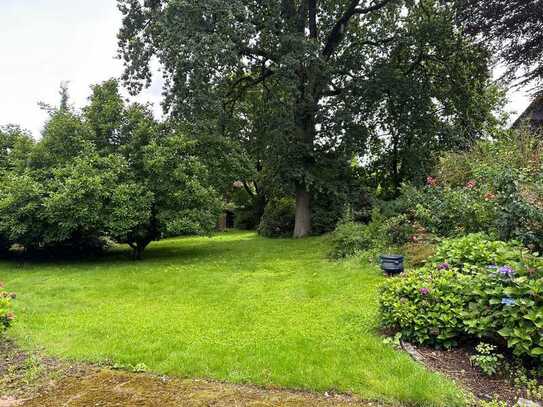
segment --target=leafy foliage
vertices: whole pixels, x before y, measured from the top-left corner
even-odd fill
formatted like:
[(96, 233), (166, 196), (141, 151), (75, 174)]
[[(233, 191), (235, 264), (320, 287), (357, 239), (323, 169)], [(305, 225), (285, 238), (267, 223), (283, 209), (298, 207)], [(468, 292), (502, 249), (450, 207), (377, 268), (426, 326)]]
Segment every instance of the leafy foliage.
[(447, 264), (453, 267), (457, 267), (465, 272), (469, 272), (469, 267), (473, 266), (480, 267), (486, 267), (490, 265), (508, 265), (516, 267), (533, 258), (527, 249), (523, 248), (520, 244), (512, 242), (508, 243), (501, 241), (492, 240), (482, 234), (471, 234), (461, 237), (442, 241), (431, 260), (434, 265)]
[[(407, 273), (404, 277), (387, 282), (381, 292), (382, 321), (385, 326), (399, 330), (405, 338), (416, 342), (449, 347), (455, 345), (460, 338), (471, 337), (485, 338), (495, 341), (505, 341), (515, 355), (540, 359), (543, 354), (543, 337), (541, 328), (543, 324), (543, 260), (519, 248), (517, 244), (509, 245), (502, 242), (491, 242), (478, 234), (445, 242), (437, 251), (432, 264)], [(474, 247), (464, 255), (463, 247)], [(482, 253), (477, 253), (480, 248)]]
[(489, 0), (482, 2), (475, 0), (455, 0), (458, 6), (460, 20), (466, 28), (466, 32), (474, 36), (483, 36), (487, 44), (491, 45), (492, 50), (497, 53), (508, 66), (507, 77), (511, 79), (520, 79), (525, 82), (533, 80), (540, 82), (543, 77), (543, 42), (540, 28), (543, 21), (543, 5), (538, 1), (512, 0)]
[(404, 244), (413, 236), (415, 229), (406, 215), (398, 215), (387, 218), (383, 217), (377, 208), (372, 211), (371, 221), (367, 224), (358, 223), (353, 221), (351, 213), (348, 214), (345, 220), (340, 223), (332, 234), (330, 257), (337, 259), (353, 256), (366, 250), (392, 247)]
[(134, 248), (134, 255), (139, 258), (148, 244), (163, 237), (184, 234), (208, 234), (213, 230), (222, 205), (206, 167), (200, 158), (201, 152), (194, 141), (167, 126), (157, 123), (148, 108), (137, 104), (126, 106), (120, 95), (115, 80), (94, 86), (89, 106), (83, 109), (83, 116), (72, 111), (66, 102), (63, 108), (50, 110), (51, 116), (45, 127), (42, 139), (36, 144), (26, 142), (24, 136), (11, 132), (7, 141), (13, 146), (0, 151), (9, 151), (7, 174), (0, 182), (0, 232), (4, 249), (15, 243), (29, 249), (68, 250), (91, 253), (103, 249), (107, 238), (127, 243)]
[[(150, 84), (152, 59), (157, 58), (163, 67), (165, 108), (176, 119), (188, 125), (193, 133), (238, 139), (269, 181), (268, 188), (284, 188), (286, 195), (296, 195), (299, 215), (294, 231), (297, 238), (311, 233), (311, 203), (321, 189), (324, 172), (334, 170), (337, 177), (355, 156), (370, 153), (372, 161), (380, 161), (374, 167), (385, 173), (391, 167), (395, 184), (419, 171), (422, 162), (427, 167), (434, 152), (445, 148), (468, 145), (483, 132), (495, 99), (489, 88), (488, 53), (481, 47), (463, 38), (455, 23), (455, 9), (449, 4), (435, 0), (419, 2), (399, 0), (338, 2), (334, 0), (279, 0), (260, 2), (249, 0), (199, 2), (159, 0), (154, 1), (118, 0), (124, 20), (119, 35), (119, 52), (125, 63), (124, 79), (133, 94)], [(374, 157), (387, 157), (383, 162)], [(370, 139), (372, 152), (367, 149)]]
[(473, 365), (478, 367), (482, 370), (485, 375), (491, 376), (496, 373), (500, 363), (500, 360), (503, 359), (503, 355), (495, 352), (496, 346), (489, 344), (481, 342), (476, 348), (476, 354), (470, 357), (470, 360)]
[(0, 335), (7, 330), (10, 326), (15, 317), (12, 311), (12, 301), (15, 297), (15, 293), (11, 293), (5, 290), (5, 288), (2, 282), (0, 282)]
[(422, 344), (436, 345), (451, 347), (457, 344), (457, 339), (462, 336), (464, 327), (462, 311), (465, 305), (464, 292), (469, 284), (469, 276), (450, 270), (439, 270), (432, 268), (423, 268), (418, 270), (409, 272), (401, 278), (390, 279), (380, 292), (380, 300), (382, 316), (382, 323), (385, 327), (397, 329), (401, 332), (402, 338)]
[(338, 259), (353, 256), (360, 252), (371, 248), (373, 244), (373, 239), (366, 225), (347, 221), (349, 222), (341, 222), (333, 232), (331, 242), (332, 248), (329, 254), (331, 258)]
[(543, 244), (543, 186), (541, 182), (542, 160), (542, 147), (537, 135), (516, 131), (498, 134), (496, 140), (484, 141), (478, 143), (473, 150), (462, 154), (448, 154), (443, 157), (438, 168), (436, 177), (428, 177), (426, 186), (422, 188), (403, 187), (404, 199), (408, 202), (412, 216), (430, 231), (441, 236), (452, 236), (476, 232), (483, 232), (504, 240), (517, 239), (525, 244), (540, 248)]
[(286, 197), (282, 198), (271, 200), (266, 207), (258, 229), (258, 231), (262, 236), (271, 237), (283, 237), (290, 236), (294, 227), (295, 203), (292, 198)]

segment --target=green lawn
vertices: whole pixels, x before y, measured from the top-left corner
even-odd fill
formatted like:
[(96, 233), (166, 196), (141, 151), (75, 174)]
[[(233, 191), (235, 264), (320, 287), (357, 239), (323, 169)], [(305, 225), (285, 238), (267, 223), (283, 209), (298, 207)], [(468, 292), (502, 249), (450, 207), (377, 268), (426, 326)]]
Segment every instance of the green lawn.
[(452, 383), (426, 371), (407, 356), (384, 345), (377, 333), (377, 289), (383, 278), (377, 269), (354, 260), (338, 263), (326, 260), (326, 238), (312, 238), (304, 240), (269, 240), (244, 232), (233, 232), (209, 238), (179, 238), (151, 244), (142, 262), (130, 262), (125, 251), (120, 249), (107, 257), (96, 261), (19, 264), (12, 262), (0, 262), (0, 280), (18, 294), (16, 302), (17, 321), (10, 333), (24, 346), (44, 348), (51, 355), (80, 360), (107, 361), (128, 364), (144, 363), (150, 370), (166, 374), (217, 379), (237, 383), (251, 383), (323, 391), (328, 390), (351, 391), (365, 398), (419, 406), (426, 405), (453, 406), (459, 404), (459, 392)]

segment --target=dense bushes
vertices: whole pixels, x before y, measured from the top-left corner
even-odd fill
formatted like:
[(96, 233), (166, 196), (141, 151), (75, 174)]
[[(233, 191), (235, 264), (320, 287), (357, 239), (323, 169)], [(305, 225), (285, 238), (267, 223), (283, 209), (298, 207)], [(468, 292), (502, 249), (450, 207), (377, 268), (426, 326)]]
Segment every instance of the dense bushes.
[(331, 243), (330, 257), (336, 259), (352, 256), (370, 249), (385, 248), (404, 244), (414, 235), (415, 228), (406, 215), (398, 215), (387, 218), (383, 217), (377, 208), (372, 213), (371, 221), (367, 224), (363, 224), (352, 221), (350, 216), (339, 224), (336, 229), (332, 234)]
[(422, 344), (453, 346), (463, 331), (462, 312), (465, 304), (464, 293), (469, 277), (452, 270), (436, 270), (432, 268), (425, 268), (407, 273), (404, 277), (390, 280), (384, 287), (381, 293), (380, 300), (382, 315), (382, 322), (385, 327), (397, 330), (402, 333), (402, 338)]
[(402, 190), (404, 199), (408, 202), (411, 216), (421, 224), (429, 231), (439, 236), (455, 236), (467, 233), (483, 231), (496, 234), (495, 220), (497, 216), (495, 204), (484, 198), (484, 194), (478, 189), (468, 187), (456, 188), (434, 184), (431, 177), (427, 186), (423, 188), (416, 188), (406, 185)]
[(420, 269), (408, 272), (401, 278), (389, 280), (382, 288), (380, 300), (383, 326), (400, 331), (405, 339), (419, 343), (451, 347), (461, 338), (477, 337), (505, 344), (518, 356), (539, 358), (543, 359), (543, 261), (518, 245), (492, 241), (481, 235), (471, 235), (465, 237), (444, 242), (438, 249), (430, 264)]
[(536, 136), (517, 131), (500, 135), (495, 141), (481, 141), (471, 151), (461, 154), (448, 154), (443, 157), (436, 171), (436, 177), (428, 177), (426, 186), (422, 188), (404, 187), (402, 191), (404, 200), (408, 202), (410, 216), (430, 231), (440, 236), (455, 236), (475, 232), (483, 232), (505, 241), (515, 239), (538, 248), (543, 248), (543, 146)]
[(14, 318), (14, 315), (12, 311), (12, 301), (15, 297), (15, 294), (6, 291), (2, 282), (0, 282), (0, 334), (2, 334), (11, 324)]
[(285, 197), (284, 198), (274, 199), (269, 201), (266, 207), (257, 231), (263, 236), (270, 237), (286, 237), (291, 236), (294, 229), (295, 219), (295, 202), (293, 198)]
[(331, 243), (332, 247), (329, 254), (331, 258), (338, 259), (355, 255), (360, 252), (368, 249), (372, 247), (373, 241), (372, 237), (367, 225), (357, 223), (350, 221), (345, 222), (341, 222), (332, 235)]
[(65, 106), (51, 111), (40, 141), (35, 143), (24, 134), (13, 134), (17, 129), (0, 130), (0, 145), (9, 145), (0, 151), (5, 161), (0, 167), (0, 234), (4, 239), (0, 246), (21, 245), (28, 251), (74, 251), (92, 254), (104, 248), (104, 242), (109, 239), (128, 244), (134, 249), (134, 256), (139, 258), (148, 244), (163, 237), (184, 234), (209, 234), (215, 226), (222, 204), (196, 148), (196, 143), (175, 130), (157, 123), (148, 108), (137, 104), (126, 107), (114, 80), (94, 87), (90, 102), (81, 115)]

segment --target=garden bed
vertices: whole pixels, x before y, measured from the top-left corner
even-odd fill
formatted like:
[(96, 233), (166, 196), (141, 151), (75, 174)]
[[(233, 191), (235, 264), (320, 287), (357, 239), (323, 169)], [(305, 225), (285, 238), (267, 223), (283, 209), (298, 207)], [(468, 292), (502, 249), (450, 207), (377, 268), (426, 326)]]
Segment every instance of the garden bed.
[(433, 348), (423, 347), (417, 347), (416, 350), (418, 356), (418, 360), (431, 370), (438, 372), (452, 379), (459, 385), (474, 395), (477, 399), (484, 400), (491, 400), (495, 399), (505, 401), (510, 405), (514, 405), (520, 397), (525, 396), (519, 389), (515, 388), (509, 380), (502, 376), (494, 376), (490, 377), (482, 374), (480, 370), (473, 366), (470, 362), (471, 353), (465, 348), (459, 348), (448, 350), (438, 350)]

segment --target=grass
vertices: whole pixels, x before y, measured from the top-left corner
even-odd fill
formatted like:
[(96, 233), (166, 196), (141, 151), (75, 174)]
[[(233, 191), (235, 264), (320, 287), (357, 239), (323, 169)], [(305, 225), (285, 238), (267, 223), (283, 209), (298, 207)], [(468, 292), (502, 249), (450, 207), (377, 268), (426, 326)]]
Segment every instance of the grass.
[(247, 232), (232, 232), (209, 238), (182, 238), (167, 240), (151, 245), (141, 263), (128, 260), (128, 252), (121, 248), (100, 260), (79, 262), (44, 262), (30, 263), (0, 262), (0, 280), (18, 294), (16, 302), (17, 322), (9, 333), (22, 345), (30, 348), (43, 347), (52, 356), (88, 361), (104, 361), (133, 366), (142, 364), (152, 371), (165, 374), (216, 379), (224, 381), (320, 391), (333, 390), (355, 393), (366, 399), (420, 406), (452, 406), (462, 404), (459, 391), (451, 382), (422, 368), (405, 355), (384, 344), (376, 332), (378, 319), (377, 290), (383, 278), (377, 269), (357, 260), (333, 262), (326, 259), (326, 238), (269, 240)]

